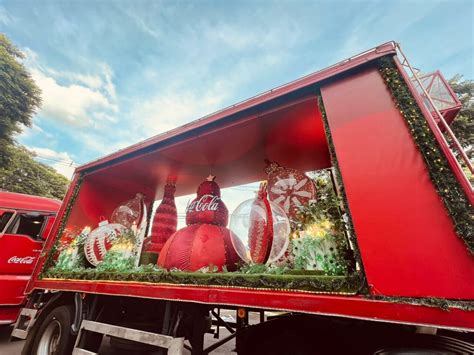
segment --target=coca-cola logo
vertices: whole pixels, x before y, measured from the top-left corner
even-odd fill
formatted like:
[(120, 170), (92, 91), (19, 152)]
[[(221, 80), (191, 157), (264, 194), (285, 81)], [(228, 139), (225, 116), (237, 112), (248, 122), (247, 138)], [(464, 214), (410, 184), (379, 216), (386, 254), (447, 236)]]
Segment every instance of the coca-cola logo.
[(218, 204), (220, 198), (216, 196), (208, 195), (203, 195), (199, 200), (195, 200), (188, 204), (186, 208), (186, 212), (190, 212), (197, 211), (195, 212), (208, 211), (217, 211), (219, 205)]
[(8, 261), (7, 263), (12, 264), (32, 264), (34, 261), (35, 257), (31, 256), (22, 257), (12, 256)]

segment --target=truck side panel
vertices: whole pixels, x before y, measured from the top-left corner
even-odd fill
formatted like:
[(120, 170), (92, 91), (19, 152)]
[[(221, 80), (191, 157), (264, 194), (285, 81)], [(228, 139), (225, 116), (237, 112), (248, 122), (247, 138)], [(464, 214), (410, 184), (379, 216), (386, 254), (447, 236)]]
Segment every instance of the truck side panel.
[(474, 263), (461, 239), (455, 233), (452, 220), (449, 216), (429, 177), (426, 166), (403, 118), (377, 69), (373, 68), (324, 86), (321, 90), (330, 128), (367, 277), (372, 293), (394, 296), (457, 298), (474, 299)]

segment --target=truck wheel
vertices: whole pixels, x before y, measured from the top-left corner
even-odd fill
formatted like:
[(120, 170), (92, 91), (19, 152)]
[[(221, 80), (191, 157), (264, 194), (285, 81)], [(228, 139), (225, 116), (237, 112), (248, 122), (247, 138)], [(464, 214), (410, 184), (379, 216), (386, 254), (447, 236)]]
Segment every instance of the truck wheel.
[(62, 355), (71, 354), (75, 339), (75, 337), (71, 332), (71, 326), (73, 322), (73, 311), (71, 306), (64, 305), (53, 309), (42, 321), (39, 327), (34, 340), (31, 354), (38, 355)]
[(411, 354), (474, 354), (474, 343), (468, 342), (450, 337), (425, 334), (414, 334), (410, 336), (406, 336), (401, 339), (397, 339), (392, 346), (388, 346), (378, 350), (373, 353), (375, 355), (388, 355)]

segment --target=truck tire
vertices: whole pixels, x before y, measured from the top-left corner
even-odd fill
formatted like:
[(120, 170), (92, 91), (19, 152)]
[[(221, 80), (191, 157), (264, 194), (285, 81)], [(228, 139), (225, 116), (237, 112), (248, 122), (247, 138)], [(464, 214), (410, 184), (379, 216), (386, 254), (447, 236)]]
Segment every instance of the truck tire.
[(412, 334), (414, 335), (404, 337), (396, 340), (392, 346), (385, 347), (374, 352), (374, 355), (388, 355), (411, 354), (461, 354), (474, 354), (474, 345), (472, 342), (468, 342), (450, 337), (426, 334)]
[(55, 308), (47, 315), (45, 317), (40, 324), (33, 343), (31, 354), (34, 355), (70, 355), (76, 338), (71, 332), (71, 327), (74, 318), (72, 306), (64, 305)]

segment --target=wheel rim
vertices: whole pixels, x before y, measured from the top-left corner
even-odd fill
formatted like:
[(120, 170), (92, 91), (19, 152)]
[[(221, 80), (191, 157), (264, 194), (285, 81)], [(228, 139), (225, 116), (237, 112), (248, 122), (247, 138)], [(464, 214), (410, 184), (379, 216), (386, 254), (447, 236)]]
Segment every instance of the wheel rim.
[(43, 333), (39, 342), (38, 347), (37, 355), (51, 355), (56, 354), (61, 337), (62, 333), (62, 329), (61, 325), (59, 321), (54, 318), (47, 327)]

